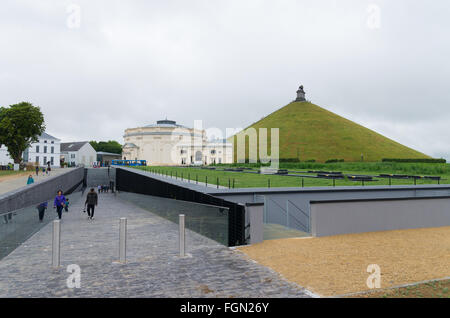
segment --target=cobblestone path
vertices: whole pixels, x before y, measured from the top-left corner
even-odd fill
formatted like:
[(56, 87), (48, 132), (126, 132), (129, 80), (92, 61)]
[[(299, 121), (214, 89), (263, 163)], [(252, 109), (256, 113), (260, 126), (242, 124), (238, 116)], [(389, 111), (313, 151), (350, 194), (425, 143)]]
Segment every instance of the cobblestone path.
[[(99, 194), (99, 205), (95, 213), (95, 219), (90, 221), (82, 211), (83, 202), (72, 202), (70, 213), (64, 213), (61, 225), (61, 269), (51, 269), (51, 251), (52, 223), (46, 226), (0, 262), (0, 297), (308, 297), (308, 293), (298, 286), (283, 279), (276, 273), (248, 259), (239, 252), (220, 245), (209, 239), (187, 230), (186, 241), (188, 257), (182, 258), (178, 257), (178, 225), (153, 214), (118, 198), (111, 194)], [(118, 257), (119, 217), (128, 217), (127, 265), (116, 263)], [(81, 287), (72, 289), (67, 287), (66, 279), (71, 275), (67, 270), (69, 264), (78, 264), (81, 269)], [(54, 213), (51, 208), (47, 213)]]

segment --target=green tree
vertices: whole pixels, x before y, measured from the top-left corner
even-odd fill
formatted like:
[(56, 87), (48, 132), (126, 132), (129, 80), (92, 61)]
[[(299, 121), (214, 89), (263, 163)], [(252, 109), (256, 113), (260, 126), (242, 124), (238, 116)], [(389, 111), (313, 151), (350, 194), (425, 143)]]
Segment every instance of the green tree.
[(105, 152), (120, 154), (122, 153), (122, 145), (116, 141), (112, 140), (108, 141), (98, 141), (100, 142), (94, 141), (90, 141), (90, 143), (94, 149), (98, 152), (98, 151)]
[(0, 144), (4, 144), (8, 149), (10, 155), (16, 164), (22, 162), (22, 153), (33, 143), (38, 141), (38, 137), (45, 131), (45, 126), (44, 117), (39, 107), (35, 106), (27, 102), (20, 102), (22, 103), (11, 105), (8, 107), (0, 107)]

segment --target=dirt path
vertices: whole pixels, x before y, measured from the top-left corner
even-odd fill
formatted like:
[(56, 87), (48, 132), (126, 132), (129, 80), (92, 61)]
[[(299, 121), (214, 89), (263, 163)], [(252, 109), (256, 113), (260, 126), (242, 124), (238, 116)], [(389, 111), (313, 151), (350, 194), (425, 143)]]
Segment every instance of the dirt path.
[(260, 264), (270, 267), (288, 279), (316, 293), (326, 296), (340, 295), (368, 290), (366, 282), (370, 274), (366, 271), (370, 264), (377, 264), (381, 270), (381, 288), (385, 288), (422, 281), (450, 277), (450, 227), (404, 230), (343, 235), (319, 238), (285, 239), (267, 241), (251, 246), (242, 247), (238, 249)]
[(43, 174), (39, 171), (39, 176), (36, 176), (34, 171), (27, 171), (15, 174), (10, 175), (0, 176), (0, 195), (23, 187), (27, 185), (27, 180), (30, 173), (33, 177), (35, 183), (39, 183), (52, 177), (69, 171), (70, 168), (53, 168), (49, 175)]
[(22, 178), (29, 175), (29, 172), (25, 171), (26, 172), (22, 172), (15, 174), (3, 175), (2, 177), (0, 174), (0, 183), (3, 182), (20, 178)]

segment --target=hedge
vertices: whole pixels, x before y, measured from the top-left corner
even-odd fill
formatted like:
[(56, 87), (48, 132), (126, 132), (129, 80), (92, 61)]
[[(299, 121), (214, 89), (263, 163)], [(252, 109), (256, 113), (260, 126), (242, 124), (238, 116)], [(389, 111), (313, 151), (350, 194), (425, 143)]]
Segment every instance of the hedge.
[(334, 163), (343, 162), (346, 160), (342, 159), (330, 159), (325, 162), (326, 163)]
[(446, 159), (437, 159), (433, 158), (429, 159), (425, 158), (419, 159), (409, 159), (389, 158), (384, 158), (383, 157), (382, 162), (391, 162), (410, 163), (446, 163)]

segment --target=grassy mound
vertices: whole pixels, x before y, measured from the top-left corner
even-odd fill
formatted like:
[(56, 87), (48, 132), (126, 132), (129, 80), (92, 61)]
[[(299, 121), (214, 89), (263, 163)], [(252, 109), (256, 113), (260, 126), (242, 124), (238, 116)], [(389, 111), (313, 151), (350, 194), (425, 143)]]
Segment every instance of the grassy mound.
[[(429, 156), (394, 141), (358, 124), (311, 103), (307, 102), (293, 102), (255, 123), (249, 127), (255, 128), (259, 136), (259, 128), (267, 128), (269, 137), (268, 148), (270, 152), (270, 128), (279, 128), (280, 140), (280, 158), (298, 158), (302, 161), (311, 160), (322, 162), (335, 158), (347, 161), (361, 161), (361, 156), (367, 161), (373, 162), (380, 161), (384, 158), (430, 158)], [(231, 138), (234, 144), (234, 156), (237, 160), (236, 135)], [(248, 141), (246, 147), (246, 158), (248, 158)]]

